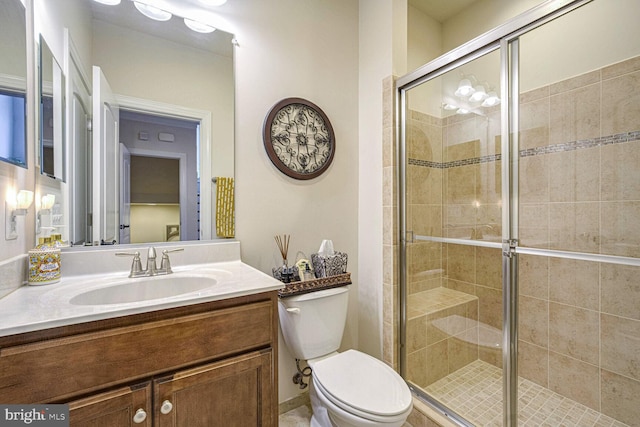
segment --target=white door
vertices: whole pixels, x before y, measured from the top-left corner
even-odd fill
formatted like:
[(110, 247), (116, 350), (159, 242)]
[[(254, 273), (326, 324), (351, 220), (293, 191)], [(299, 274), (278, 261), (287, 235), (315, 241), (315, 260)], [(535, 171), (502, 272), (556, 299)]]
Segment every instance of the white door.
[(119, 224), (120, 232), (119, 244), (126, 244), (130, 243), (130, 182), (131, 160), (131, 156), (130, 152), (124, 144), (120, 143), (120, 220)]
[(119, 163), (119, 108), (116, 102), (115, 97), (107, 80), (99, 67), (93, 66), (93, 73), (93, 163), (94, 169), (93, 198), (93, 241), (102, 244), (116, 244), (119, 237), (119, 214), (118, 210), (119, 198), (119, 181), (118, 177)]

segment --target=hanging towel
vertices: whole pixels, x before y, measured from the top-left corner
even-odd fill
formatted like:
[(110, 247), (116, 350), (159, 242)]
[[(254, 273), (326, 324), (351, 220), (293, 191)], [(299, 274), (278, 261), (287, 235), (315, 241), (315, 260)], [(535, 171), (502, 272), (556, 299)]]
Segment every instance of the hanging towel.
[(216, 233), (218, 237), (232, 238), (235, 237), (234, 209), (234, 179), (227, 177), (217, 177), (216, 182)]

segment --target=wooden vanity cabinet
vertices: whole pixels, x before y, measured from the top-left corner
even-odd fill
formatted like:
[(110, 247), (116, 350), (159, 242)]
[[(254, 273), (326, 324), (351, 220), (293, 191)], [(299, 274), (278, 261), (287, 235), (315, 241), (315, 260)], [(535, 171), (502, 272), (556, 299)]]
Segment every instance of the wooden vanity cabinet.
[(277, 292), (267, 293), (147, 313), (0, 338), (0, 403), (69, 403), (71, 426), (113, 427), (128, 426), (175, 426), (179, 427), (240, 426), (277, 426)]
[[(152, 427), (152, 418), (149, 412), (152, 407), (152, 391), (151, 382), (148, 382), (129, 387), (122, 387), (114, 390), (96, 394), (86, 398), (69, 402), (70, 426), (109, 427), (122, 427), (129, 426)], [(135, 422), (133, 417), (137, 417)]]

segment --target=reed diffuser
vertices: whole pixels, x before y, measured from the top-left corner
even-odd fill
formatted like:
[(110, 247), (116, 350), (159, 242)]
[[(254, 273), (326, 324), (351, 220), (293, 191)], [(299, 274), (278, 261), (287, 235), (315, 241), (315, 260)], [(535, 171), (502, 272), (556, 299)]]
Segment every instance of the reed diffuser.
[(293, 268), (288, 267), (287, 259), (288, 249), (289, 249), (290, 235), (286, 235), (280, 236), (278, 235), (274, 237), (275, 240), (282, 257), (283, 261), (282, 271), (281, 275), (283, 283), (290, 283), (293, 275)]

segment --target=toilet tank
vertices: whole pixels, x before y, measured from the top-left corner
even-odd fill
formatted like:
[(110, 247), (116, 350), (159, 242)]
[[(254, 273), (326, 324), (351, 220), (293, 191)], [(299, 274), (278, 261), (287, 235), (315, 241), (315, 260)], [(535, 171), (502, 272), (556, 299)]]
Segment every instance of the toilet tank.
[(283, 298), (278, 301), (280, 324), (285, 342), (292, 355), (298, 359), (307, 360), (326, 355), (338, 350), (341, 343), (345, 325), (348, 306), (348, 286), (316, 291), (300, 295)]

